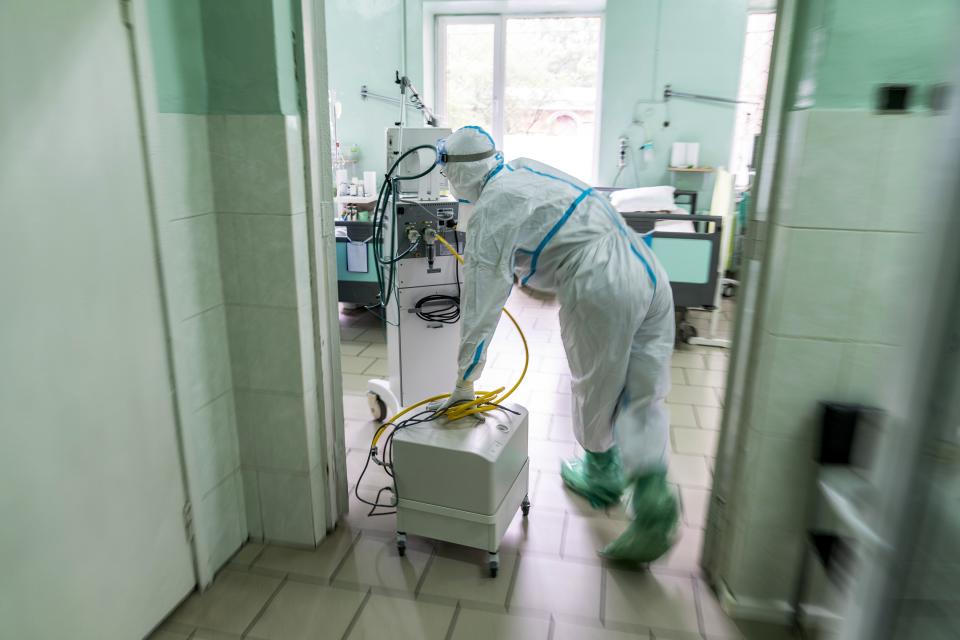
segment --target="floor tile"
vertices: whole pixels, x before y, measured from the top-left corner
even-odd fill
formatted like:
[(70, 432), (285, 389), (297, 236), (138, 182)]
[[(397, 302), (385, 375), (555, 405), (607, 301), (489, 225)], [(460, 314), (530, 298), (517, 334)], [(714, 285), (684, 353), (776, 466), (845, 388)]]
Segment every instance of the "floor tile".
[(672, 404), (682, 404), (703, 406), (710, 407), (719, 407), (720, 403), (715, 391), (712, 387), (681, 385), (673, 385), (667, 397), (667, 401)]
[(671, 432), (673, 437), (674, 449), (677, 453), (687, 454), (712, 456), (715, 454), (718, 440), (719, 432), (705, 429), (693, 428), (672, 427)]
[(696, 416), (697, 426), (703, 429), (719, 430), (721, 426), (722, 414), (722, 410), (718, 407), (713, 407), (695, 406), (694, 411)]
[(711, 490), (707, 489), (691, 488), (681, 487), (681, 498), (684, 522), (689, 526), (701, 528), (705, 528)]
[(701, 386), (724, 387), (726, 384), (726, 371), (712, 370), (703, 370), (691, 369), (686, 371), (685, 377), (689, 385)]
[(674, 367), (680, 367), (686, 369), (707, 369), (707, 361), (703, 356), (697, 353), (674, 352), (672, 359), (672, 363)]
[(528, 452), (531, 469), (541, 470), (559, 473), (561, 462), (570, 459), (575, 455), (574, 446), (571, 442), (559, 442), (540, 440), (529, 442), (529, 448)]
[(167, 629), (159, 629), (145, 638), (148, 640), (187, 640), (192, 635), (192, 630), (184, 633)]
[(562, 551), (563, 558), (577, 558), (600, 561), (598, 552), (618, 537), (625, 529), (627, 525), (626, 521), (601, 517), (583, 517), (570, 515), (567, 520), (564, 543)]
[(357, 531), (341, 526), (325, 538), (318, 548), (311, 550), (297, 549), (279, 546), (268, 546), (253, 566), (260, 569), (328, 580), (360, 533)]
[(567, 511), (571, 513), (586, 516), (595, 516), (603, 512), (602, 510), (594, 509), (588, 501), (566, 488), (558, 472), (541, 471), (532, 500), (535, 505), (550, 509)]
[(202, 593), (195, 593), (176, 610), (171, 617), (173, 621), (230, 633), (240, 634), (246, 629), (282, 581), (280, 579), (247, 573), (225, 570), (218, 575), (212, 586)]
[(687, 379), (685, 374), (685, 370), (681, 367), (671, 367), (671, 384), (690, 384)]
[(703, 542), (703, 530), (689, 527), (680, 527), (677, 540), (672, 548), (665, 556), (653, 563), (654, 568), (660, 567), (692, 574), (697, 574), (701, 572), (700, 564)]
[[(356, 394), (364, 394), (366, 393), (370, 376), (363, 374), (355, 374), (345, 373), (342, 375), (343, 387), (344, 391)], [(366, 413), (369, 415), (369, 408)]]
[[(369, 516), (370, 506), (360, 502), (356, 496), (353, 487), (349, 487), (349, 511), (342, 519), (352, 528), (376, 532), (392, 536), (396, 531), (396, 514)], [(361, 489), (359, 494), (365, 498), (376, 496), (375, 492), (371, 495), (369, 491), (365, 491)], [(393, 511), (393, 508), (381, 508), (376, 511), (382, 513)], [(382, 495), (381, 500), (386, 503), (390, 500), (390, 496)]]
[(356, 356), (372, 345), (370, 343), (356, 342), (341, 340), (340, 346), (341, 356)]
[(395, 598), (374, 594), (366, 604), (347, 638), (351, 640), (385, 640), (389, 638), (427, 640), (444, 640), (449, 629), (455, 609), (451, 606)]
[(714, 594), (707, 584), (701, 580), (697, 580), (697, 595), (703, 620), (704, 630), (707, 636), (713, 639), (739, 639), (744, 638), (744, 634), (722, 609)]
[(547, 640), (549, 633), (550, 623), (548, 619), (504, 614), (466, 609), (461, 609), (457, 617), (453, 633), (450, 640)]
[[(361, 495), (367, 499), (372, 500), (376, 497), (376, 491), (385, 486), (392, 486), (393, 481), (382, 466), (376, 464), (372, 459), (366, 464), (369, 454), (369, 449), (354, 449), (347, 452), (346, 458), (348, 475), (348, 488), (352, 491), (360, 479)], [(362, 487), (367, 487), (374, 490), (363, 492)], [(363, 471), (365, 464), (367, 471)], [(362, 471), (363, 477), (360, 477)]]
[(539, 393), (531, 392), (532, 394), (526, 404), (527, 408), (531, 411), (537, 411), (547, 413), (552, 415), (567, 416), (571, 416), (571, 397), (569, 394), (555, 393)]
[(363, 332), (356, 340), (359, 341), (364, 341), (374, 343), (385, 343), (385, 331), (381, 328), (377, 328), (373, 329), (369, 329)]
[(245, 568), (250, 566), (263, 550), (264, 545), (254, 542), (247, 542), (230, 560), (229, 564), (233, 566)]
[(618, 569), (606, 569), (606, 620), (638, 624), (658, 629), (697, 632), (699, 627), (695, 595), (691, 578), (670, 576), (643, 571), (630, 571)]
[(372, 343), (365, 348), (360, 355), (364, 357), (368, 357), (382, 359), (386, 359), (388, 356), (387, 348), (385, 344), (377, 343)]
[(413, 537), (408, 538), (405, 556), (400, 557), (394, 539), (388, 538), (383, 539), (361, 536), (347, 556), (338, 572), (334, 577), (334, 585), (341, 582), (365, 585), (413, 593), (431, 555), (432, 547), (420, 539)]
[(574, 434), (572, 420), (569, 416), (552, 416), (550, 424), (549, 438), (553, 441), (575, 443), (576, 441)]
[(487, 555), (485, 551), (449, 544), (443, 544), (438, 549), (420, 589), (420, 596), (436, 596), (476, 603), (505, 606), (508, 590), (516, 563), (517, 555), (502, 548), (499, 554), (500, 567), (497, 578), (491, 578), (487, 564)]
[(680, 404), (668, 404), (668, 408), (670, 415), (670, 424), (674, 426), (689, 427), (697, 427), (698, 425), (695, 415), (695, 410), (692, 405)]
[(727, 371), (729, 367), (729, 356), (724, 353), (716, 353), (706, 356), (707, 368), (711, 370), (723, 371)]
[(675, 482), (683, 487), (710, 488), (712, 479), (704, 457), (679, 454), (670, 457), (669, 466), (669, 477)]
[(368, 421), (371, 419), (369, 404), (366, 397), (366, 391), (364, 387), (363, 393), (345, 393), (343, 397), (345, 418), (353, 420)]
[(280, 590), (250, 632), (253, 637), (269, 640), (340, 640), (366, 595), (360, 591), (335, 589), (324, 586), (287, 581)]
[(346, 449), (352, 449), (369, 450), (372, 438), (376, 430), (377, 426), (373, 421), (365, 420), (346, 419), (344, 426), (344, 434)]
[(532, 555), (523, 555), (520, 561), (513, 592), (509, 605), (512, 611), (516, 607), (519, 614), (524, 609), (548, 611), (558, 615), (578, 616), (598, 619), (600, 602), (601, 570), (599, 566), (589, 565)]
[(525, 518), (520, 513), (516, 516), (507, 531), (501, 543), (501, 549), (510, 549), (522, 552), (529, 551), (547, 554), (559, 555), (563, 537), (564, 517), (562, 512), (539, 509), (534, 501), (529, 516)]
[(649, 632), (645, 632), (632, 633), (610, 629), (605, 629), (599, 626), (594, 627), (581, 625), (565, 622), (557, 622), (553, 639), (556, 640), (632, 640), (643, 639), (645, 640), (650, 638)]
[(550, 430), (552, 422), (552, 416), (544, 413), (535, 412), (528, 414), (528, 431), (530, 440), (546, 440), (550, 439)]
[(387, 359), (375, 359), (372, 364), (365, 369), (364, 374), (373, 377), (389, 377), (389, 367)]
[(341, 368), (343, 373), (356, 374), (362, 374), (376, 359), (360, 356), (341, 356)]

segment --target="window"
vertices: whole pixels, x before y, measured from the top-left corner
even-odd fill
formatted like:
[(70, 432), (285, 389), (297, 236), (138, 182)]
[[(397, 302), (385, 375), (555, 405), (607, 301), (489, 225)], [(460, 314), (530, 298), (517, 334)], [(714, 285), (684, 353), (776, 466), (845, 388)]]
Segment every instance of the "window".
[(469, 124), (479, 124), (490, 132), (508, 159), (523, 156), (546, 162), (587, 182), (594, 180), (597, 102), (600, 77), (601, 18), (597, 16), (442, 16), (437, 19), (437, 49), (436, 82), (439, 111), (447, 127), (457, 128)]
[(744, 187), (749, 184), (749, 167), (752, 161), (755, 138), (761, 133), (765, 98), (773, 41), (776, 17), (774, 13), (750, 13), (748, 17), (738, 99), (753, 104), (737, 104), (731, 163), (737, 186)]

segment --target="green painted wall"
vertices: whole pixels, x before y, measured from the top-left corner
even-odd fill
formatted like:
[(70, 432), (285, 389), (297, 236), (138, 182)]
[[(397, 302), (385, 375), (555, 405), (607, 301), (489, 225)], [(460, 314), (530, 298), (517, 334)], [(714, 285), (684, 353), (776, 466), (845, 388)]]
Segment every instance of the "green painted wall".
[(209, 114), (297, 114), (297, 95), (292, 34), (294, 26), (292, 0), (148, 0), (151, 42), (156, 69), (158, 108), (161, 112)]
[[(956, 36), (958, 5), (955, 0), (915, 0), (906, 11), (900, 0), (816, 0), (802, 7), (802, 77), (809, 82), (798, 90), (800, 107), (813, 106), (824, 108), (874, 108), (876, 85), (887, 83), (908, 83), (928, 86), (942, 81), (949, 76), (947, 51), (953, 46)], [(921, 91), (912, 108), (924, 108), (927, 95)]]
[(204, 113), (208, 112), (207, 72), (204, 55), (203, 27), (200, 0), (185, 0), (172, 2), (168, 0), (149, 0), (147, 5), (157, 93), (158, 111), (169, 113)]
[[(670, 180), (665, 170), (671, 142), (678, 140), (700, 142), (703, 164), (728, 165), (734, 120), (733, 107), (674, 101), (669, 105), (671, 127), (661, 128), (665, 113), (663, 104), (641, 104), (636, 111), (647, 123), (646, 134), (632, 124), (637, 100), (658, 100), (667, 81), (677, 89), (736, 97), (746, 20), (746, 0), (607, 0), (599, 161), (600, 183), (609, 184), (616, 173), (617, 138), (624, 133), (639, 144), (646, 135), (655, 142), (655, 158), (650, 164), (628, 169), (617, 184), (623, 186), (661, 184)], [(392, 82), (394, 70), (400, 68), (401, 24), (407, 29), (406, 64), (408, 75), (423, 88), (422, 16), (425, 0), (407, 0), (405, 21), (402, 0), (384, 0), (374, 3), (359, 3), (352, 0), (329, 0), (326, 5), (330, 87), (342, 104), (343, 114), (338, 123), (338, 134), (344, 145), (359, 144), (362, 151), (361, 168), (383, 172), (383, 130), (397, 119), (399, 108), (380, 102), (360, 99), (360, 86), (366, 84), (372, 91), (393, 96), (397, 90)]]
[[(363, 100), (360, 96), (361, 85), (367, 85), (371, 91), (384, 95), (398, 95), (397, 87), (393, 82), (395, 71), (401, 69), (401, 0), (382, 0), (375, 3), (365, 3), (352, 0), (328, 0), (325, 4), (327, 32), (329, 86), (342, 106), (342, 115), (337, 124), (339, 140), (346, 146), (360, 145), (362, 155), (360, 165), (361, 170), (375, 170), (381, 178), (385, 170), (384, 130), (399, 118), (399, 107), (377, 100)], [(408, 46), (408, 73), (417, 81), (421, 75), (422, 61), (420, 50), (421, 31), (417, 20), (415, 34), (412, 30), (407, 43), (417, 41), (417, 51), (414, 55)], [(412, 110), (408, 115), (412, 122), (421, 122)], [(410, 9), (419, 2), (409, 0)]]
[[(618, 139), (622, 134), (628, 136), (634, 149), (648, 139), (654, 143), (654, 156), (651, 161), (628, 164), (616, 186), (644, 186), (669, 183), (670, 177), (666, 169), (672, 143), (676, 141), (700, 142), (700, 165), (729, 165), (735, 111), (733, 106), (673, 99), (666, 106), (662, 101), (664, 85), (669, 84), (676, 90), (734, 98), (737, 94), (746, 21), (746, 0), (606, 0), (604, 59), (599, 169), (600, 184), (610, 184), (617, 172)], [(703, 184), (693, 177), (694, 182), (677, 184), (694, 188), (709, 187), (710, 180)]]

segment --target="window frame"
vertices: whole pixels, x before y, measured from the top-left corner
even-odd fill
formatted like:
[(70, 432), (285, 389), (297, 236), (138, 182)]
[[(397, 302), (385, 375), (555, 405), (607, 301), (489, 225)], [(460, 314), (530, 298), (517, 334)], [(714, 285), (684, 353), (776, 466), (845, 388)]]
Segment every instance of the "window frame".
[(446, 123), (446, 57), (447, 47), (445, 26), (452, 24), (494, 24), (494, 66), (491, 134), (498, 148), (503, 148), (505, 128), (506, 43), (506, 21), (513, 18), (551, 18), (572, 17), (595, 18), (600, 20), (596, 85), (594, 107), (594, 137), (591, 164), (591, 180), (596, 181), (599, 170), (599, 153), (601, 137), (604, 67), (605, 11), (592, 5), (586, 5), (583, 10), (555, 11), (505, 11), (493, 13), (436, 13), (424, 18), (431, 21), (430, 47), (425, 47), (425, 77), (430, 79), (428, 95), (432, 94), (437, 112)]

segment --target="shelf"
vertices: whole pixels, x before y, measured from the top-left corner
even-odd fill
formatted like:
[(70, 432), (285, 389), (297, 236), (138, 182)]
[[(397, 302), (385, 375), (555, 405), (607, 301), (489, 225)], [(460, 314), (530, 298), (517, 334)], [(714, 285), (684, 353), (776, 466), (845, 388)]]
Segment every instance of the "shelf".
[(668, 171), (682, 173), (711, 173), (715, 170), (713, 167), (668, 167)]

